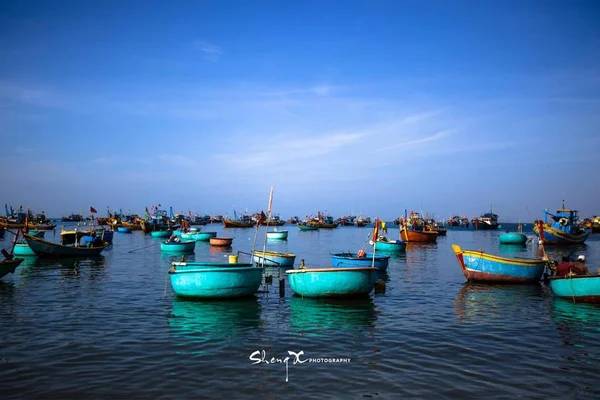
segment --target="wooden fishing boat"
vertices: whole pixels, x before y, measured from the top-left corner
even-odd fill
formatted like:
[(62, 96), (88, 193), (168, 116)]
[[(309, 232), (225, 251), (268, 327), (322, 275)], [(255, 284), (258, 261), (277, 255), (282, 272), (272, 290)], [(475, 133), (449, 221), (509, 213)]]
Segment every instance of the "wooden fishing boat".
[(122, 221), (121, 222), (121, 226), (125, 228), (128, 228), (133, 231), (134, 230), (142, 230), (141, 221), (136, 222)]
[(560, 245), (577, 244), (585, 242), (591, 233), (591, 229), (586, 229), (579, 219), (579, 211), (566, 209), (563, 202), (563, 207), (557, 210), (555, 215), (547, 211), (549, 210), (544, 210), (544, 220), (542, 225), (537, 220), (534, 222), (533, 231), (539, 237), (541, 237), (540, 230), (541, 225), (543, 229), (544, 245)]
[(253, 251), (253, 259), (256, 265), (265, 266), (292, 267), (293, 267), (295, 261), (296, 255), (292, 253), (287, 253), (271, 251)]
[(15, 269), (25, 260), (22, 258), (13, 258), (11, 259), (5, 259), (1, 261), (0, 262), (0, 279), (2, 278), (10, 273), (14, 273)]
[(387, 255), (368, 253), (361, 254), (362, 258), (358, 253), (352, 253), (348, 252), (346, 253), (331, 253), (332, 266), (345, 268), (350, 267), (369, 267), (373, 266), (381, 271), (387, 271), (389, 263), (390, 256)]
[(124, 226), (118, 226), (117, 228), (117, 232), (124, 233), (132, 233), (132, 229), (133, 228), (122, 225)]
[(61, 245), (72, 245), (79, 242), (82, 238), (88, 242), (92, 241), (96, 237), (100, 237), (101, 240), (108, 243), (112, 243), (114, 232), (110, 230), (102, 228), (103, 227), (96, 228), (79, 230), (78, 228), (70, 230), (64, 230), (64, 227), (63, 227), (60, 234), (61, 238)]
[(209, 241), (211, 237), (212, 238), (216, 237), (217, 236), (217, 232), (190, 232), (186, 233), (181, 233), (181, 237), (182, 239), (187, 241), (191, 240), (200, 241)]
[(231, 298), (252, 296), (257, 292), (262, 280), (263, 269), (250, 263), (197, 262), (174, 262), (169, 272), (172, 289), (178, 296), (196, 298)]
[(471, 222), (475, 230), (493, 230), (498, 229), (499, 225), (498, 220), (499, 219), (497, 214), (493, 213), (492, 209), (490, 209), (490, 212), (482, 214), (479, 218), (473, 218)]
[(287, 240), (288, 236), (288, 231), (286, 230), (280, 230), (276, 231), (270, 231), (266, 233), (266, 235), (267, 239), (278, 240)]
[[(35, 230), (52, 230), (56, 228), (56, 224), (48, 223), (39, 224), (35, 223), (27, 223), (28, 229)], [(0, 228), (11, 229), (24, 229), (26, 224), (22, 223), (0, 222)]]
[(155, 231), (151, 231), (150, 234), (152, 238), (167, 238), (171, 236), (173, 232), (172, 230), (159, 230)]
[(63, 245), (46, 241), (42, 239), (34, 237), (24, 234), (25, 240), (29, 246), (39, 257), (82, 257), (99, 255), (109, 244), (106, 242), (99, 246), (73, 246)]
[(13, 250), (13, 254), (17, 256), (33, 256), (37, 255), (35, 253), (29, 246), (26, 242), (20, 242), (16, 243)]
[(291, 289), (296, 295), (306, 297), (354, 297), (367, 296), (373, 291), (377, 277), (377, 273), (378, 269), (371, 267), (327, 268), (306, 268), (303, 261), (300, 268), (286, 271)]
[(165, 252), (180, 253), (189, 252), (193, 252), (195, 247), (196, 241), (178, 241), (180, 240), (174, 241), (168, 240), (160, 243), (161, 251)]
[(312, 225), (304, 223), (298, 223), (297, 225), (300, 230), (303, 231), (315, 231), (319, 229), (319, 226), (317, 225)]
[(555, 295), (559, 297), (571, 300), (575, 302), (596, 303), (600, 303), (600, 275), (568, 275), (566, 276), (554, 276), (549, 278), (550, 287)]
[(250, 228), (254, 226), (255, 222), (251, 221), (235, 220), (225, 218), (224, 217), (223, 222), (225, 228)]
[(47, 231), (41, 230), (42, 231), (33, 230), (29, 230), (27, 233), (31, 236), (38, 237), (38, 238), (42, 238), (45, 236), (45, 232)]
[(476, 251), (468, 250), (463, 250), (460, 246), (453, 244), (452, 247), (465, 277), (469, 281), (477, 282), (500, 283), (538, 283), (543, 275), (547, 262), (540, 259), (514, 258), (508, 258), (487, 254), (481, 250)]
[(209, 239), (210, 245), (215, 246), (224, 247), (228, 247), (232, 245), (233, 238), (217, 237), (213, 237)]
[(421, 217), (420, 213), (411, 211), (409, 217), (405, 209), (405, 218), (400, 220), (400, 238), (405, 242), (435, 243), (439, 234), (437, 230), (426, 223), (425, 219)]

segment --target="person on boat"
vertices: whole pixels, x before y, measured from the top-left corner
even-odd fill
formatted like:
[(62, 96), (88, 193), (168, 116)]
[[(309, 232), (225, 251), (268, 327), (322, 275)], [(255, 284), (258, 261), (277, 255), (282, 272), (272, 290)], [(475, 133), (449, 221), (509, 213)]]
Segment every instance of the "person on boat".
[(561, 263), (556, 266), (555, 273), (556, 276), (567, 276), (570, 274), (579, 275), (583, 275), (587, 274), (587, 268), (585, 265), (585, 256), (580, 256), (576, 263), (571, 262), (568, 256), (563, 256)]
[(169, 244), (170, 243), (176, 243), (180, 241), (178, 236), (174, 234), (168, 239)]
[(580, 275), (587, 275), (588, 271), (587, 267), (585, 263), (585, 259), (586, 259), (584, 255), (579, 255), (577, 259), (578, 260), (573, 263), (573, 267), (572, 269), (575, 274)]

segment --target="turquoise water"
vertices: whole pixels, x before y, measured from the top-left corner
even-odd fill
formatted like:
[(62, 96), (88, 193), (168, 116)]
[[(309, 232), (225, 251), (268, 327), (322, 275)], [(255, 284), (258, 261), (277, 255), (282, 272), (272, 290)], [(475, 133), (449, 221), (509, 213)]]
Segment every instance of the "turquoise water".
[[(598, 397), (600, 393), (600, 307), (557, 300), (546, 285), (508, 286), (466, 284), (450, 246), (453, 242), (467, 249), (480, 249), (508, 256), (536, 256), (538, 246), (518, 247), (498, 245), (498, 231), (453, 230), (430, 245), (407, 245), (407, 252), (391, 258), (385, 279), (387, 292), (358, 301), (311, 300), (294, 297), (286, 283), (284, 297), (279, 296), (277, 270), (272, 284), (254, 298), (241, 301), (195, 302), (175, 299), (166, 275), (171, 262), (179, 257), (161, 253), (158, 241), (140, 233), (115, 234), (114, 243), (102, 256), (91, 260), (41, 260), (29, 257), (14, 273), (0, 280), (0, 398), (251, 398), (397, 398), (402, 397), (493, 398), (537, 397), (542, 398)], [(290, 232), (288, 241), (268, 241), (267, 249), (295, 252), (309, 266), (330, 266), (330, 252), (357, 251), (364, 245), (370, 228), (343, 227), (333, 230), (300, 232), (295, 226), (285, 226)], [(200, 241), (191, 260), (224, 260), (233, 251), (252, 249), (254, 229), (225, 229), (220, 225), (208, 225), (203, 229), (234, 238), (232, 250), (215, 249)], [(548, 250), (554, 259), (567, 254), (586, 254), (591, 271), (600, 266), (600, 236), (596, 235), (577, 248)], [(390, 229), (388, 237), (398, 238), (398, 229)], [(257, 238), (258, 247), (263, 248), (264, 233)], [(7, 248), (10, 234), (0, 244)], [(304, 353), (297, 358), (287, 352)], [(289, 357), (286, 373), (285, 356)]]

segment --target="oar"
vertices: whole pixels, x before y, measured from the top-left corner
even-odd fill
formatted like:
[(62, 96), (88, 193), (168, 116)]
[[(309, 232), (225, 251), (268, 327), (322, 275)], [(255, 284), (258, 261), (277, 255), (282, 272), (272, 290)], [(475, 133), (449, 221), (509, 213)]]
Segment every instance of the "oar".
[(129, 251), (127, 252), (130, 253), (140, 250), (155, 246), (161, 242), (158, 242), (156, 243), (151, 244), (151, 245), (136, 249)]

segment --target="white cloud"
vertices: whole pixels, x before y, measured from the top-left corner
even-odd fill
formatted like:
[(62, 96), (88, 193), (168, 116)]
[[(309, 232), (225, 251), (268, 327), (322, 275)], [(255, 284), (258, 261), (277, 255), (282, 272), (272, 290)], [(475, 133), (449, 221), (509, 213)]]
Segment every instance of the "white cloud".
[(205, 59), (212, 62), (217, 62), (221, 57), (223, 53), (220, 47), (214, 44), (204, 41), (197, 41), (195, 44), (195, 48), (202, 52)]
[(187, 167), (194, 166), (198, 163), (196, 161), (188, 157), (182, 155), (172, 154), (163, 154), (156, 157), (159, 161), (170, 164), (174, 166), (181, 167)]

